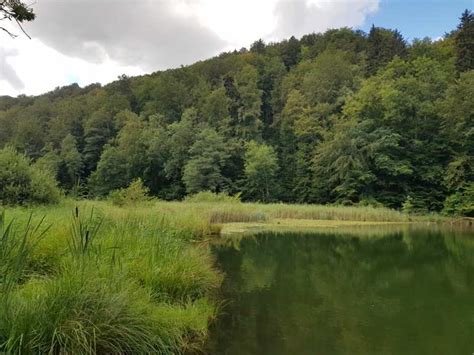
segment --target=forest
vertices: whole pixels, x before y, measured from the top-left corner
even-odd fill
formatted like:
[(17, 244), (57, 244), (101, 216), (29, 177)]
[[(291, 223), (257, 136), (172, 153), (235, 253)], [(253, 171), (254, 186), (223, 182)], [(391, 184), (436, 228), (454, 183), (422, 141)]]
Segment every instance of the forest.
[(163, 200), (180, 200), (189, 195), (205, 191), (241, 196), (244, 201), (382, 206), (417, 213), (436, 212), (474, 216), (474, 14), (467, 9), (461, 16), (458, 27), (437, 41), (427, 38), (407, 41), (399, 31), (372, 26), (368, 33), (348, 28), (335, 29), (272, 43), (258, 40), (250, 46), (187, 66), (136, 77), (122, 76), (108, 85), (93, 84), (83, 88), (73, 84), (39, 96), (0, 97), (0, 204), (55, 202), (63, 192), (74, 197), (104, 198), (135, 183), (142, 184), (149, 194)]

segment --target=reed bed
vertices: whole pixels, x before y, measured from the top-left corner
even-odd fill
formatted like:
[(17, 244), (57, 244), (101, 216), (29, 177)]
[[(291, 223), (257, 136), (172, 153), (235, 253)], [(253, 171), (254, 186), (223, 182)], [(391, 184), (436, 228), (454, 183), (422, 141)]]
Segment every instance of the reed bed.
[(253, 203), (243, 203), (199, 202), (193, 203), (157, 202), (156, 206), (161, 209), (170, 211), (173, 215), (177, 214), (185, 213), (200, 217), (210, 223), (256, 222), (266, 221), (270, 219), (300, 219), (323, 220), (360, 221), (385, 222), (404, 222), (417, 218), (394, 210), (385, 208), (363, 207), (330, 206), (316, 205), (261, 204)]

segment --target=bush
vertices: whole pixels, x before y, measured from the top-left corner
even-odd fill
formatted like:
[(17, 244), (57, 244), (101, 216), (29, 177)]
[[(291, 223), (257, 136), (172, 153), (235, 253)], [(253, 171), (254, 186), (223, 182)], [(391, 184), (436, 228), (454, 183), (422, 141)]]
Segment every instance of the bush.
[(364, 198), (360, 200), (358, 204), (360, 206), (367, 207), (380, 208), (385, 206), (374, 198), (367, 197), (369, 198)]
[(411, 195), (408, 195), (405, 200), (402, 204), (402, 212), (406, 213), (407, 214), (415, 214), (420, 215), (428, 213), (428, 210), (425, 205), (426, 200), (425, 202), (422, 198), (418, 198)]
[(208, 191), (203, 191), (196, 194), (187, 196), (185, 200), (187, 202), (197, 203), (200, 202), (218, 202), (237, 203), (241, 203), (240, 197), (240, 193), (232, 196), (224, 192), (219, 193), (215, 193)]
[(34, 203), (57, 203), (60, 199), (61, 194), (56, 181), (49, 172), (41, 170), (38, 166), (32, 165), (30, 160), (24, 155), (17, 152), (12, 147), (7, 147), (0, 150), (0, 204), (9, 204), (7, 205)]
[(474, 183), (470, 183), (456, 193), (448, 196), (444, 204), (443, 213), (450, 215), (459, 215), (463, 216), (474, 217)]
[(140, 178), (133, 181), (127, 188), (115, 190), (109, 194), (109, 198), (112, 204), (119, 206), (130, 205), (136, 204), (140, 202), (144, 202), (150, 199), (148, 195), (149, 189), (145, 186)]

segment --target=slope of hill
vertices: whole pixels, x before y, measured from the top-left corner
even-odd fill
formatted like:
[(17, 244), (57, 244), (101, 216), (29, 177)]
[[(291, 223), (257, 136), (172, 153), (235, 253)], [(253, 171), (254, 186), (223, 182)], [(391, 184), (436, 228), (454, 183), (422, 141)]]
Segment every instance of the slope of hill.
[(240, 192), (245, 200), (383, 205), (407, 210), (460, 212), (468, 215), (473, 213), (474, 98), (473, 44), (462, 40), (461, 34), (473, 28), (473, 13), (466, 12), (457, 30), (438, 41), (423, 39), (407, 44), (399, 32), (375, 27), (368, 34), (345, 28), (269, 44), (257, 40), (250, 48), (229, 53), (189, 66), (133, 78), (123, 76), (117, 81), (103, 87), (97, 84), (82, 88), (75, 84), (37, 97), (0, 97), (0, 147), (11, 146), (32, 159), (36, 165), (52, 172), (65, 191), (103, 197), (113, 190), (127, 186), (136, 179), (142, 179), (152, 194), (164, 199), (180, 199), (189, 194), (207, 190), (232, 194)]

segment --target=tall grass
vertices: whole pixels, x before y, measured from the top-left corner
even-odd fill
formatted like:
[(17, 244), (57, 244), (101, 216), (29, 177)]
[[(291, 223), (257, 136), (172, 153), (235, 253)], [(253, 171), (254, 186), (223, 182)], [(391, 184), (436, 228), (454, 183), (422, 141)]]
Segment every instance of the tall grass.
[(395, 210), (386, 208), (361, 206), (354, 207), (344, 206), (304, 205), (270, 204), (246, 203), (225, 203), (201, 202), (187, 203), (165, 202), (157, 202), (154, 208), (171, 210), (175, 216), (184, 213), (191, 214), (205, 220), (210, 223), (255, 222), (263, 221), (274, 218), (303, 219), (326, 220), (340, 220), (386, 222), (400, 222), (407, 221), (413, 217)]
[(15, 229), (13, 220), (6, 222), (6, 212), (1, 210), (0, 215), (0, 289), (4, 294), (16, 284), (20, 282), (27, 277), (27, 272), (29, 260), (31, 252), (47, 231), (47, 228), (41, 229), (44, 219), (42, 219), (34, 226), (31, 214), (25, 225), (20, 232)]
[[(53, 227), (34, 245), (24, 242), (25, 238), (17, 234), (13, 237), (14, 223), (2, 224), (2, 231), (8, 231), (10, 248), (1, 250), (15, 250), (21, 263), (22, 270), (31, 264), (36, 272), (25, 278), (15, 277), (9, 288), (1, 288), (2, 311), (0, 315), (0, 352), (13, 353), (64, 353), (77, 354), (142, 353), (175, 354), (187, 350), (198, 348), (207, 334), (208, 320), (215, 317), (216, 307), (213, 298), (214, 290), (220, 286), (221, 276), (213, 267), (213, 259), (206, 245), (192, 245), (203, 235), (202, 224), (197, 221), (175, 227), (177, 222), (166, 213), (141, 209), (127, 210), (102, 203), (80, 203), (71, 216), (72, 206), (52, 207), (47, 212)], [(26, 209), (18, 208), (11, 211), (19, 225), (28, 226), (30, 218), (26, 218)], [(12, 273), (14, 269), (10, 262), (2, 268)], [(55, 260), (44, 267), (49, 255)]]

